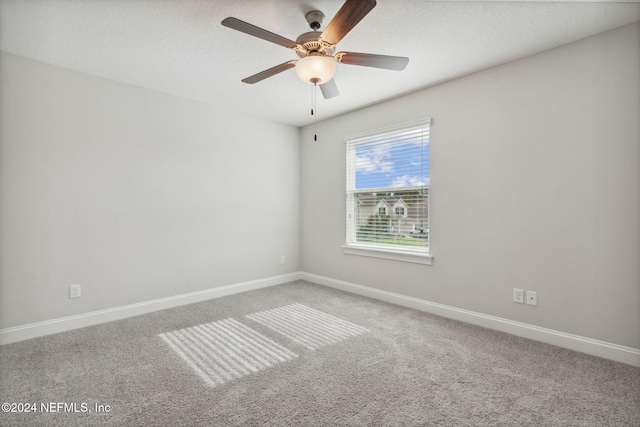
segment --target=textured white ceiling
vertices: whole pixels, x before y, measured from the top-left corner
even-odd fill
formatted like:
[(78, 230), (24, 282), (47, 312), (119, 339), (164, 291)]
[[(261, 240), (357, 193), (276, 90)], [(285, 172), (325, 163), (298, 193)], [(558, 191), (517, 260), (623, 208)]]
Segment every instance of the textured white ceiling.
[[(0, 49), (6, 52), (94, 75), (215, 105), (295, 126), (302, 126), (313, 122), (310, 113), (312, 87), (298, 79), (293, 69), (253, 85), (243, 84), (240, 79), (297, 57), (293, 51), (224, 27), (220, 23), (225, 17), (232, 16), (293, 40), (300, 34), (310, 30), (303, 16), (310, 10), (321, 10), (326, 16), (322, 30), (343, 4), (341, 0), (0, 0)], [(325, 101), (318, 92), (318, 119), (324, 119), (406, 93), (532, 54), (640, 20), (640, 3), (633, 1), (616, 2), (476, 1), (379, 0), (377, 6), (338, 44), (338, 50), (410, 57), (409, 66), (401, 72), (338, 64), (335, 77), (340, 93), (339, 97)]]

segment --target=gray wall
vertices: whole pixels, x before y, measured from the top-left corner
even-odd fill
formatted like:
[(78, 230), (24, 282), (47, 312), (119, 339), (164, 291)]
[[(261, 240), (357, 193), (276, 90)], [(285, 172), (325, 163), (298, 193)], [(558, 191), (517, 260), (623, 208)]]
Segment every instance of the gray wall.
[[(0, 77), (0, 329), (298, 271), (300, 246), (300, 208), (299, 129), (226, 111), (214, 107), (4, 54), (0, 58)], [(68, 285), (82, 284), (82, 298), (68, 299)], [(287, 256), (287, 264), (280, 266), (280, 255)]]
[[(302, 129), (302, 271), (469, 310), (640, 349), (640, 83), (640, 24), (634, 24), (326, 121), (318, 125), (318, 142), (313, 142), (313, 127)], [(345, 136), (419, 119), (431, 116), (431, 249), (435, 264), (428, 266), (343, 254), (341, 246), (345, 240)], [(538, 291), (538, 307), (512, 303), (513, 287)], [(389, 72), (389, 78), (402, 78)]]

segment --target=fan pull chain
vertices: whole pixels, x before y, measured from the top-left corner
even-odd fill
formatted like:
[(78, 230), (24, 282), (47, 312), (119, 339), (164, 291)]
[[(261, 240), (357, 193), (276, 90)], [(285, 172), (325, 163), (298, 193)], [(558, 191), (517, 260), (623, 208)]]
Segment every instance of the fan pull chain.
[(311, 109), (311, 115), (314, 116), (314, 112), (315, 104), (314, 99), (315, 83), (312, 87), (312, 94), (311, 98), (312, 102)]
[(309, 81), (313, 84), (312, 89), (312, 102), (311, 115), (314, 116), (314, 141), (317, 141), (317, 106), (317, 84), (319, 80), (314, 78)]
[(318, 86), (317, 82), (313, 82), (313, 87), (310, 89), (312, 90), (311, 95), (311, 101), (313, 104), (311, 107), (311, 114), (313, 117), (313, 140), (316, 141), (318, 140), (318, 121), (317, 108), (317, 104), (316, 95), (318, 92), (317, 88)]

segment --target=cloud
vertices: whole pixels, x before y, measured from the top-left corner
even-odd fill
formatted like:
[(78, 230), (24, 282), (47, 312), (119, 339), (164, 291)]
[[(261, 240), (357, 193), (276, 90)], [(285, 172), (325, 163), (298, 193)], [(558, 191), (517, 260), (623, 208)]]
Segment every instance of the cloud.
[(397, 177), (392, 181), (391, 187), (405, 187), (424, 186), (428, 186), (430, 181), (428, 177), (426, 180), (421, 180), (419, 177), (415, 176), (404, 175), (404, 176)]
[(391, 173), (393, 170), (393, 162), (391, 159), (391, 154), (389, 149), (385, 148), (376, 147), (374, 148), (368, 149), (356, 154), (356, 171), (366, 173)]

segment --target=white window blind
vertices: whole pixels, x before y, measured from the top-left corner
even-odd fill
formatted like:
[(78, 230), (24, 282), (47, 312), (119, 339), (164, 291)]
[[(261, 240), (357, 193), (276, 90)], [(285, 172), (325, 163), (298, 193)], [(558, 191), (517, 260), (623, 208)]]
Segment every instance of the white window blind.
[(346, 200), (347, 210), (347, 246), (369, 247), (373, 249), (391, 249), (399, 251), (428, 253), (429, 243), (429, 195), (430, 173), (429, 136), (430, 119), (375, 132), (346, 138), (347, 164)]

